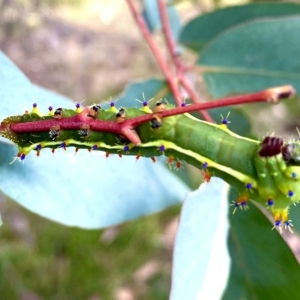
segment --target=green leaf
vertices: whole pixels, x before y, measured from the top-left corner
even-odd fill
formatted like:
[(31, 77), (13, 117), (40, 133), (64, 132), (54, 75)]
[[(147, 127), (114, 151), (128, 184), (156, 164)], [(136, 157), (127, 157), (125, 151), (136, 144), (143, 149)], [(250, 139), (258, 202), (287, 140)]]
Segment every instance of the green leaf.
[(226, 240), (229, 227), (227, 213), (228, 212), (227, 197), (228, 187), (225, 182), (218, 178), (212, 178), (210, 183), (201, 185), (198, 190), (188, 194), (185, 200), (181, 213), (174, 251), (172, 277), (171, 300), (188, 299), (220, 299), (226, 286), (230, 265), (230, 260)]
[(152, 108), (155, 106), (155, 102), (161, 99), (165, 99), (171, 104), (175, 105), (175, 102), (173, 96), (170, 92), (169, 87), (166, 81), (159, 79), (151, 78), (138, 82), (134, 82), (128, 85), (125, 89), (123, 93), (117, 98), (122, 105), (129, 107), (141, 107), (144, 100), (149, 101), (148, 105)]
[(273, 86), (291, 84), (300, 92), (300, 64), (298, 59), (300, 51), (299, 35), (300, 29), (300, 17), (289, 17), (291, 18), (258, 20), (235, 27), (225, 32), (209, 43), (204, 49), (197, 63), (204, 69), (204, 79), (210, 93), (215, 97), (222, 97), (229, 94), (237, 94), (261, 90)]
[(289, 215), (291, 220), (294, 227), (293, 226), (293, 231), (297, 231), (298, 235), (300, 232), (300, 205), (298, 204), (291, 206), (291, 207), (289, 211)]
[[(43, 149), (39, 158), (32, 153), (27, 156), (24, 164), (17, 162), (10, 164), (17, 152), (16, 146), (1, 142), (7, 140), (1, 139), (0, 146), (0, 189), (7, 195), (28, 209), (40, 215), (64, 224), (86, 228), (100, 228), (123, 222), (161, 210), (173, 204), (181, 202), (185, 194), (189, 190), (186, 185), (161, 164), (154, 164), (149, 160), (140, 158), (137, 163), (134, 157), (120, 159), (116, 154), (107, 160), (103, 152), (92, 153), (81, 151), (76, 154), (70, 148), (66, 152), (61, 149), (54, 155), (47, 149)], [(0, 52), (0, 118), (21, 114), (31, 106), (33, 102), (37, 102), (40, 110), (46, 112), (49, 105), (56, 107), (75, 107), (73, 103), (66, 98), (47, 91), (31, 84), (18, 68)]]
[[(232, 259), (231, 274), (227, 288), (222, 299), (224, 300), (239, 299), (251, 300), (256, 299), (299, 299), (300, 273), (300, 267), (294, 255), (281, 236), (276, 230), (271, 230), (272, 225), (263, 213), (254, 205), (250, 204), (250, 209), (246, 211), (236, 211), (234, 215), (230, 213), (230, 225), (229, 246), (230, 254)], [(234, 201), (237, 199), (237, 195), (232, 191), (230, 199)]]
[(155, 102), (165, 95), (168, 91), (168, 86), (165, 80), (155, 79), (151, 78), (151, 79), (144, 80), (139, 82), (134, 82), (130, 84), (126, 87), (124, 91), (118, 98), (118, 103), (122, 104), (122, 106), (131, 107), (143, 107), (141, 102), (146, 101), (153, 99), (149, 104), (149, 105), (155, 106)]
[[(142, 13), (142, 14), (147, 25), (149, 30), (152, 32), (157, 31), (155, 30), (160, 30), (162, 26), (161, 23), (160, 14), (158, 10), (158, 8), (157, 1), (149, 0), (144, 0), (143, 3), (144, 3), (144, 7)], [(172, 5), (168, 5), (167, 8), (167, 16), (168, 14), (169, 23), (173, 37), (177, 40), (181, 27), (181, 23), (180, 18), (175, 7)]]
[(300, 14), (300, 5), (289, 3), (252, 3), (241, 6), (234, 6), (214, 11), (214, 12), (205, 14), (198, 17), (189, 22), (183, 29), (180, 35), (179, 42), (183, 44), (197, 52), (200, 52), (205, 45), (219, 34), (227, 30), (231, 27), (241, 24), (241, 23), (265, 17), (277, 17), (291, 15)]

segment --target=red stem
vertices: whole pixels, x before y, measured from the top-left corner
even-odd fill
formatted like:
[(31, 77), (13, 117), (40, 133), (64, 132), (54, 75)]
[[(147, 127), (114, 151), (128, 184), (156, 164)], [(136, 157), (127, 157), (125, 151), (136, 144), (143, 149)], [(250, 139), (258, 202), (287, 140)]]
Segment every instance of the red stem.
[[(194, 104), (200, 103), (201, 102), (199, 98), (185, 76), (184, 71), (184, 67), (176, 51), (176, 44), (171, 31), (170, 24), (168, 17), (165, 0), (157, 0), (159, 10), (162, 24), (162, 28), (168, 49), (171, 56), (176, 69), (176, 73), (180, 82)], [(214, 122), (210, 114), (205, 110), (198, 111), (206, 121), (210, 122)]]
[(180, 101), (181, 95), (177, 86), (177, 83), (175, 79), (174, 81), (174, 77), (169, 68), (162, 55), (160, 50), (153, 39), (149, 30), (143, 18), (138, 12), (134, 5), (132, 0), (126, 0), (129, 8), (135, 20), (151, 50), (160, 68), (164, 75), (172, 93), (174, 97), (174, 100), (177, 106), (180, 106)]
[[(296, 90), (291, 86), (283, 86), (281, 87), (277, 87), (264, 90), (259, 92), (248, 94), (232, 97), (225, 98), (218, 100), (210, 102), (194, 104), (189, 106), (181, 107), (177, 107), (173, 109), (166, 110), (157, 114), (158, 115), (163, 118), (185, 113), (193, 112), (198, 110), (207, 109), (243, 104), (259, 102), (267, 102), (276, 103), (282, 99), (286, 99), (294, 95)], [(124, 121), (130, 122), (131, 126), (135, 127), (143, 123), (152, 119), (154, 117), (151, 115), (144, 115), (128, 120)]]
[(176, 68), (177, 75), (178, 74), (182, 73), (182, 65), (178, 55), (176, 52), (176, 45), (171, 31), (170, 24), (168, 18), (166, 6), (166, 1), (164, 0), (157, 0), (162, 26), (162, 28), (166, 42), (168, 50)]
[[(199, 100), (198, 96), (189, 82), (186, 78), (185, 76), (180, 76), (180, 80), (182, 84), (182, 85), (186, 91), (193, 103), (196, 104), (201, 103), (200, 98)], [(211, 122), (213, 123), (214, 121), (207, 110), (201, 110), (199, 112), (206, 121)]]
[[(66, 130), (79, 130), (84, 125), (88, 125), (91, 130), (102, 132), (108, 132), (125, 136), (133, 143), (137, 145), (141, 142), (137, 134), (133, 129), (143, 123), (150, 121), (156, 116), (163, 118), (176, 115), (200, 110), (226, 106), (257, 102), (277, 102), (281, 99), (288, 98), (294, 94), (294, 89), (290, 86), (284, 86), (268, 89), (260, 92), (233, 97), (226, 98), (211, 102), (194, 104), (193, 105), (166, 110), (161, 112), (148, 114), (125, 120), (124, 122), (119, 123), (111, 121), (94, 120), (89, 114), (89, 108), (85, 108), (82, 112), (75, 116), (66, 118), (36, 121), (21, 123), (8, 124), (10, 131), (19, 133), (49, 131), (54, 127), (59, 126), (59, 129)], [(4, 130), (3, 125), (0, 130)]]

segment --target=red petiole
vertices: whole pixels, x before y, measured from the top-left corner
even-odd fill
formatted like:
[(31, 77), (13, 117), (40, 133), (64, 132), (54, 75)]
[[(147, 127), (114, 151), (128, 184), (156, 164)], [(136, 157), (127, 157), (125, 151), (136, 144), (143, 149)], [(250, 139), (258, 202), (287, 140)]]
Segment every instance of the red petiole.
[[(61, 130), (78, 130), (82, 128), (82, 126), (88, 126), (92, 131), (107, 132), (122, 135), (129, 139), (134, 145), (138, 145), (141, 142), (137, 134), (134, 129), (138, 126), (153, 119), (155, 117), (163, 118), (204, 109), (208, 109), (227, 106), (257, 102), (271, 102), (275, 103), (282, 99), (290, 98), (295, 92), (292, 86), (283, 86), (269, 89), (254, 93), (233, 97), (225, 98), (210, 102), (195, 104), (189, 106), (179, 107), (162, 111), (157, 113), (152, 113), (125, 120), (119, 123), (111, 121), (94, 120), (89, 114), (89, 108), (85, 108), (82, 112), (75, 116), (66, 118), (36, 121), (21, 123), (14, 123), (9, 125), (9, 129), (13, 132), (19, 133), (34, 132), (41, 132), (50, 131), (51, 128), (59, 126)], [(0, 125), (0, 130), (5, 129)]]

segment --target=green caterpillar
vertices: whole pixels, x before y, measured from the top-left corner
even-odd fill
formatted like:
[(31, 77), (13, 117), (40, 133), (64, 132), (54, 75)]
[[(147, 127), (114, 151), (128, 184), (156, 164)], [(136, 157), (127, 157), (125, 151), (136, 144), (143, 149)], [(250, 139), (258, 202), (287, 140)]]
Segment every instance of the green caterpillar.
[(164, 155), (168, 157), (170, 162), (183, 160), (197, 167), (203, 171), (208, 182), (212, 175), (223, 179), (240, 192), (239, 197), (234, 204), (235, 208), (247, 209), (247, 200), (251, 199), (268, 206), (274, 217), (274, 227), (291, 229), (292, 224), (288, 217), (288, 210), (291, 204), (296, 203), (300, 198), (300, 142), (295, 140), (287, 143), (280, 138), (267, 136), (262, 141), (258, 141), (239, 136), (229, 130), (226, 125), (226, 119), (219, 125), (202, 121), (186, 113), (167, 116), (168, 112), (176, 111), (167, 102), (163, 101), (158, 102), (152, 112), (145, 101), (141, 109), (133, 108), (126, 108), (117, 109), (112, 102), (109, 110), (103, 110), (100, 105), (95, 105), (82, 109), (77, 103), (76, 110), (58, 108), (54, 110), (49, 106), (49, 115), (42, 115), (34, 103), (32, 112), (22, 115), (8, 117), (1, 122), (0, 134), (17, 144), (19, 149), (18, 158), (23, 161), (30, 151), (35, 150), (38, 156), (43, 148), (50, 148), (54, 151), (58, 148), (74, 147), (78, 149), (98, 150), (121, 155), (130, 155), (150, 157), (154, 160), (154, 156)]

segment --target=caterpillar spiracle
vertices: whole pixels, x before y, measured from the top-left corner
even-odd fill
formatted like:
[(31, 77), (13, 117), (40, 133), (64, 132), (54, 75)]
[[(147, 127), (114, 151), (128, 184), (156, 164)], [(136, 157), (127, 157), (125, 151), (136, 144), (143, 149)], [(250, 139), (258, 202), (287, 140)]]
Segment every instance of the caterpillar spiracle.
[[(239, 192), (239, 196), (234, 204), (235, 208), (245, 208), (249, 199), (268, 206), (274, 217), (274, 227), (291, 229), (292, 224), (288, 216), (288, 210), (290, 205), (300, 200), (300, 142), (297, 140), (286, 142), (281, 137), (267, 136), (261, 141), (255, 140), (240, 136), (230, 131), (224, 123), (219, 125), (199, 120), (187, 113), (199, 109), (197, 105), (183, 106), (175, 109), (165, 101), (159, 101), (152, 112), (145, 101), (142, 108), (117, 108), (113, 105), (106, 111), (97, 104), (84, 108), (77, 105), (75, 110), (60, 108), (54, 109), (50, 106), (48, 115), (42, 115), (35, 104), (30, 113), (8, 117), (1, 122), (0, 134), (14, 142), (18, 147), (18, 158), (23, 161), (27, 154), (33, 150), (39, 155), (43, 148), (51, 148), (54, 152), (58, 147), (73, 147), (77, 149), (87, 149), (91, 151), (103, 151), (111, 153), (149, 157), (164, 155), (171, 161), (175, 159), (182, 160), (199, 168), (205, 173), (205, 177), (208, 182), (211, 176), (218, 176), (226, 181)], [(263, 97), (269, 96), (270, 100), (274, 101), (291, 96), (294, 92), (292, 87), (286, 86), (279, 89), (272, 89), (257, 93), (257, 102)], [(239, 103), (233, 101), (237, 98), (233, 97), (231, 105)]]

